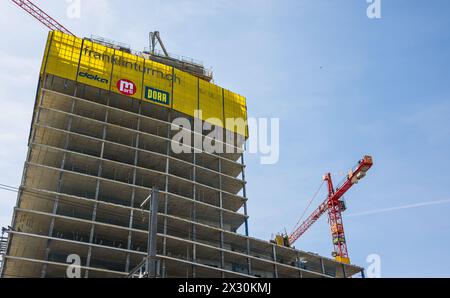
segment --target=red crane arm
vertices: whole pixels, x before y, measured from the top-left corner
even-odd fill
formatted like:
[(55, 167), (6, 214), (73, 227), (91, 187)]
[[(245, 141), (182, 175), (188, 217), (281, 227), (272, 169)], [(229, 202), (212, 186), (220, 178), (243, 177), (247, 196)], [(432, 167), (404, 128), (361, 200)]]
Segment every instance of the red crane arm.
[(330, 201), (337, 202), (353, 185), (358, 183), (360, 179), (365, 178), (366, 172), (370, 169), (373, 164), (372, 158), (369, 156), (365, 156), (362, 160), (361, 159), (355, 169), (350, 170), (345, 181), (341, 186), (337, 187), (333, 194), (329, 198)]
[[(303, 235), (324, 213), (328, 211), (329, 207), (336, 204), (343, 195), (355, 184), (366, 175), (366, 172), (370, 169), (373, 164), (372, 158), (369, 156), (365, 156), (358, 164), (355, 169), (351, 170), (347, 176), (344, 183), (334, 191), (330, 178), (328, 185), (329, 185), (329, 194), (326, 200), (297, 228), (295, 230), (289, 237), (289, 241), (290, 245), (291, 245)], [(329, 173), (324, 179), (326, 179), (330, 177)]]
[(30, 1), (28, 0), (12, 0), (14, 3), (24, 10), (51, 30), (56, 30), (74, 36), (76, 36), (72, 33), (66, 28)]

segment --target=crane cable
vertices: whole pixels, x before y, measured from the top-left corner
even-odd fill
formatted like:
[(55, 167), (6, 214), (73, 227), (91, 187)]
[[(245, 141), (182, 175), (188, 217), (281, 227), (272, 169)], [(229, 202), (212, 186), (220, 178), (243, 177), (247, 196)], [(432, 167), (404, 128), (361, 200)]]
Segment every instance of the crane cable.
[(12, 192), (18, 192), (19, 188), (13, 187), (8, 185), (2, 184), (0, 184), (0, 189)]
[(292, 235), (298, 227), (300, 223), (303, 219), (306, 213), (318, 195), (325, 182), (325, 180), (323, 180), (319, 187), (312, 198), (307, 206), (303, 212), (300, 218), (294, 227), (294, 228), (290, 235)]

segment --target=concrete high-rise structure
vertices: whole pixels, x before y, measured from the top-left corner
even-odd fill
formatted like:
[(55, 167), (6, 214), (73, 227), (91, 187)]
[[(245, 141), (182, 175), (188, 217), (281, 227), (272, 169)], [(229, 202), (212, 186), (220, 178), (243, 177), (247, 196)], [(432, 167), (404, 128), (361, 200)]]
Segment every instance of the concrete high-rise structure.
[[(334, 260), (250, 237), (248, 233), (248, 223), (244, 155), (244, 143), (248, 136), (247, 127), (225, 124), (228, 118), (246, 118), (245, 98), (210, 83), (210, 74), (199, 64), (162, 57), (149, 53), (138, 53), (96, 40), (80, 39), (57, 32), (51, 32), (44, 57), (29, 138), (29, 147), (20, 188), (7, 243), (6, 254), (1, 273), (1, 277), (65, 277), (68, 264), (80, 256), (81, 277), (126, 277), (147, 256), (149, 218), (154, 218), (147, 207), (141, 206), (149, 197), (152, 188), (159, 189), (157, 219), (156, 255), (158, 262), (157, 277), (350, 277), (363, 271), (360, 267), (339, 263)], [(228, 149), (223, 152), (210, 152), (193, 144), (180, 153), (174, 152), (173, 148), (180, 145), (177, 136), (182, 132), (194, 140)], [(211, 136), (207, 130), (196, 130), (194, 123), (210, 123), (226, 129), (219, 139)], [(173, 119), (187, 119), (189, 125), (176, 126)], [(193, 110), (202, 110), (199, 122)]]

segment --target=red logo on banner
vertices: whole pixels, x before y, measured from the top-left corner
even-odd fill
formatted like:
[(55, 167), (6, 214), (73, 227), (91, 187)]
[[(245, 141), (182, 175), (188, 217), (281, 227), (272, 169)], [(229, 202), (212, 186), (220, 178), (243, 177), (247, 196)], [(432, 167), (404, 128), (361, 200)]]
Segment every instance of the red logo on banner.
[(117, 87), (120, 93), (126, 95), (130, 96), (134, 95), (137, 91), (136, 85), (131, 81), (126, 79), (122, 79), (117, 82)]

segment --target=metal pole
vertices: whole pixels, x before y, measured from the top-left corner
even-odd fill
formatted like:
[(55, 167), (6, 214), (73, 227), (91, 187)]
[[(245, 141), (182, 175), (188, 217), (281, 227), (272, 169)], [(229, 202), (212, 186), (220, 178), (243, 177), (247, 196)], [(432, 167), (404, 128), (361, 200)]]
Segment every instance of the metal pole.
[(149, 213), (148, 238), (147, 261), (147, 267), (149, 278), (156, 278), (156, 270), (157, 262), (156, 258), (157, 252), (157, 226), (158, 204), (158, 195), (159, 191), (154, 186), (151, 191), (151, 203), (149, 207), (150, 215)]

